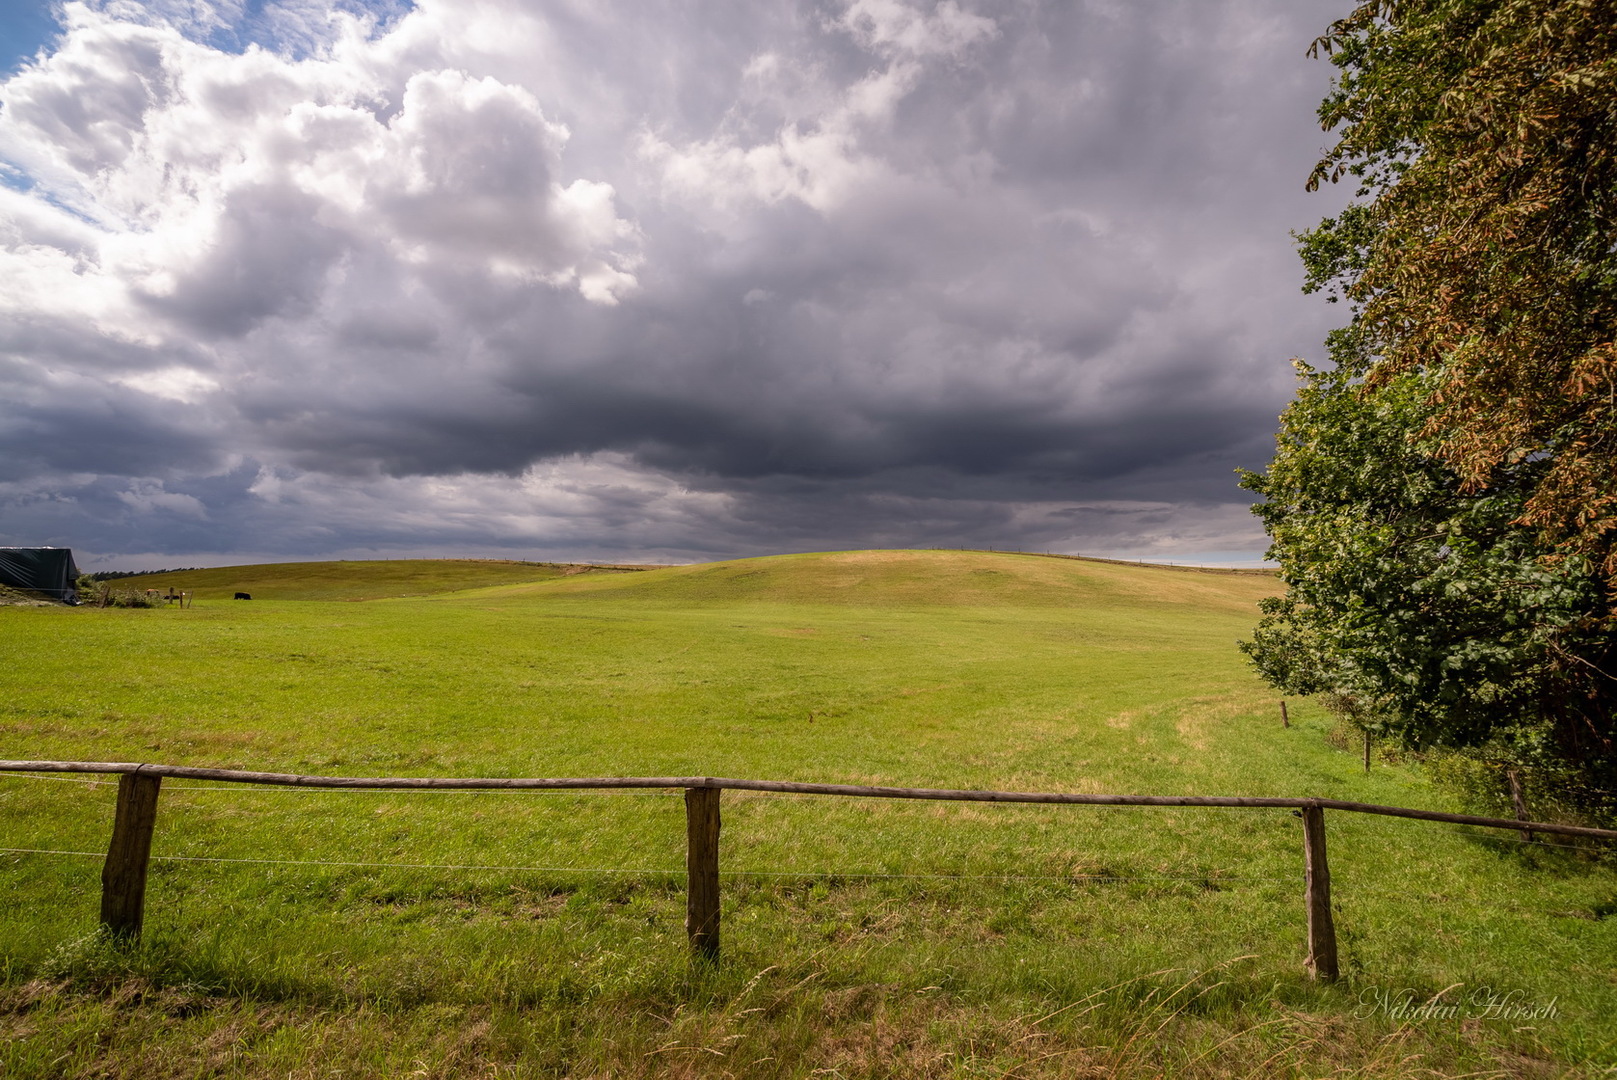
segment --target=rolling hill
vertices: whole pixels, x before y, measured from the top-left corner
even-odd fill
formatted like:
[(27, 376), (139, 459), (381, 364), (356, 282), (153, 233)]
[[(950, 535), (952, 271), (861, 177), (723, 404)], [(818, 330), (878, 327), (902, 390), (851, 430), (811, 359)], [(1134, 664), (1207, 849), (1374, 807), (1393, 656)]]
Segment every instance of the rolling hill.
[(546, 581), (579, 574), (607, 574), (624, 572), (638, 568), (471, 559), (421, 560), (340, 561), (244, 565), (147, 574), (110, 582), (114, 587), (190, 591), (200, 600), (231, 599), (237, 591), (265, 600), (332, 600), (353, 601), (428, 595), (496, 585)]
[(903, 549), (792, 554), (669, 567), (511, 562), (494, 560), (384, 560), (244, 565), (143, 575), (126, 581), (130, 587), (193, 591), (199, 600), (230, 599), (237, 590), (265, 600), (371, 600), (481, 590), (488, 597), (612, 596), (626, 600), (687, 605), (751, 602), (826, 604), (875, 607), (924, 606), (1057, 607), (1089, 603), (1159, 603), (1245, 607), (1277, 589), (1277, 578), (1271, 572), (1154, 566), (1109, 560), (975, 551)]

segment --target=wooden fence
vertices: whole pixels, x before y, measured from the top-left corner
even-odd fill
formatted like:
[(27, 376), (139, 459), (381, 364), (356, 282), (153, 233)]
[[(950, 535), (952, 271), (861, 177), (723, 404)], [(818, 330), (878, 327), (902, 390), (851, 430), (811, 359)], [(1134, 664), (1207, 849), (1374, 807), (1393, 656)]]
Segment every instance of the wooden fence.
[(1319, 798), (1277, 797), (1119, 795), (934, 789), (769, 781), (707, 777), (527, 778), (367, 778), (313, 776), (140, 763), (39, 761), (0, 761), (0, 772), (55, 772), (120, 775), (112, 835), (102, 875), (101, 923), (115, 935), (134, 939), (141, 932), (147, 871), (163, 777), (304, 788), (404, 790), (499, 790), (684, 789), (687, 818), (687, 935), (696, 955), (717, 962), (720, 949), (720, 792), (734, 790), (868, 798), (1063, 805), (1296, 809), (1302, 820), (1307, 952), (1305, 966), (1314, 979), (1335, 980), (1339, 971), (1335, 930), (1332, 916), (1324, 812), (1330, 810), (1559, 835), (1617, 840), (1617, 830), (1476, 816)]

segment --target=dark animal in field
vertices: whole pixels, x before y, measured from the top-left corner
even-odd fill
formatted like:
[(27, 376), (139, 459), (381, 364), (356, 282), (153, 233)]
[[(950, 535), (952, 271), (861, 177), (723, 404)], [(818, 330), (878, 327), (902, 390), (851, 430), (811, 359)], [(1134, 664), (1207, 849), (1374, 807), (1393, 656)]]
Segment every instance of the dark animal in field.
[(236, 592), (234, 595), (234, 599), (239, 600), (251, 600), (251, 594), (244, 592)]

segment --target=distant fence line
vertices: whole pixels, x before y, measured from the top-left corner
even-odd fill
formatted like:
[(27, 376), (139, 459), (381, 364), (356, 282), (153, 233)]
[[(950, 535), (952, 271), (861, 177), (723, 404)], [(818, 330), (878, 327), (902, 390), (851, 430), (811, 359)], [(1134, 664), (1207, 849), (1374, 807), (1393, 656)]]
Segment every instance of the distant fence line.
[(165, 777), (297, 788), (395, 790), (570, 790), (637, 789), (684, 790), (687, 816), (687, 935), (696, 955), (716, 962), (719, 955), (720, 909), (719, 875), (720, 795), (727, 790), (870, 798), (1059, 805), (1238, 808), (1288, 808), (1297, 811), (1303, 823), (1305, 913), (1307, 926), (1306, 970), (1316, 979), (1335, 980), (1339, 973), (1323, 812), (1329, 810), (1617, 841), (1617, 830), (1450, 813), (1314, 797), (1179, 796), (1019, 792), (831, 784), (707, 777), (508, 778), (338, 777), (246, 771), (147, 763), (0, 760), (0, 772), (52, 772), (119, 775), (119, 783), (112, 835), (102, 873), (101, 923), (116, 937), (138, 938), (143, 920), (146, 880), (161, 783)]
[(1052, 558), (1133, 566), (1162, 568), (1200, 572), (1273, 577), (1278, 576), (1278, 567), (1247, 567), (1137, 560), (1047, 551), (1032, 551), (1015, 548), (991, 548), (982, 549), (960, 548), (934, 548), (927, 550), (946, 550), (967, 553), (1014, 554)]

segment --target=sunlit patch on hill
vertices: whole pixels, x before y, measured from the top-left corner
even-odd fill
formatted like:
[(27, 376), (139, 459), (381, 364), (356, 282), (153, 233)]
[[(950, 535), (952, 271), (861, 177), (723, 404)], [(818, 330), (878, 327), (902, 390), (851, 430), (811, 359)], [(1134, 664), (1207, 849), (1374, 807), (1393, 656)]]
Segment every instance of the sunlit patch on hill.
[(658, 569), (631, 575), (599, 575), (513, 586), (500, 594), (590, 595), (604, 593), (651, 602), (686, 603), (770, 602), (877, 606), (992, 606), (1031, 607), (1099, 606), (1164, 603), (1200, 606), (1220, 610), (1251, 610), (1257, 600), (1279, 591), (1278, 578), (1263, 572), (1208, 571), (1027, 554), (942, 550), (875, 550), (784, 555)]

